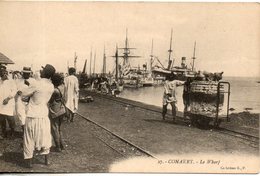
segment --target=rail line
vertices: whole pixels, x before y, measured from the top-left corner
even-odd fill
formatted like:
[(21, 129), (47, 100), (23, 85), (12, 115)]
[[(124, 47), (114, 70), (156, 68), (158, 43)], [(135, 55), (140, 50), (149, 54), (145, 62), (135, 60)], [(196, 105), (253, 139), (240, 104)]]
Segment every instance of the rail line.
[[(146, 110), (158, 113), (162, 114), (161, 113), (161, 109), (159, 108), (155, 108), (154, 106), (150, 105), (145, 105), (142, 103), (137, 102), (130, 100), (126, 100), (119, 97), (115, 98), (110, 96), (96, 93), (91, 93), (91, 94), (96, 96), (100, 98), (104, 98), (112, 101), (117, 102), (121, 104), (128, 105)], [(255, 144), (259, 144), (259, 137), (236, 131), (220, 127), (215, 130), (214, 131), (231, 136), (241, 139), (251, 142)]]
[(259, 137), (258, 137), (251, 135), (240, 132), (235, 131), (224, 128), (219, 127), (216, 131), (217, 132), (231, 136), (245, 140), (257, 145), (259, 145)]
[[(113, 150), (117, 153), (124, 157), (126, 157), (126, 155), (125, 155), (114, 148), (110, 145), (108, 145), (110, 144), (106, 142), (102, 139), (96, 135), (95, 135), (92, 133), (91, 132), (92, 136), (93, 136), (103, 143), (107, 146)], [(79, 115), (79, 114), (78, 113), (78, 115)]]
[[(158, 158), (157, 158), (149, 152), (142, 148), (136, 145), (125, 139), (117, 134), (113, 133), (112, 131), (101, 125), (90, 119), (79, 113), (77, 113), (77, 115), (84, 119), (85, 120), (86, 120), (101, 128), (117, 138), (124, 142), (140, 151), (142, 153), (148, 156), (149, 157), (151, 157), (158, 160)], [(106, 145), (110, 148), (118, 153), (123, 156), (126, 157), (126, 155), (125, 155), (121, 152), (120, 152), (106, 142), (104, 140), (97, 136), (93, 134), (91, 134), (97, 138)]]

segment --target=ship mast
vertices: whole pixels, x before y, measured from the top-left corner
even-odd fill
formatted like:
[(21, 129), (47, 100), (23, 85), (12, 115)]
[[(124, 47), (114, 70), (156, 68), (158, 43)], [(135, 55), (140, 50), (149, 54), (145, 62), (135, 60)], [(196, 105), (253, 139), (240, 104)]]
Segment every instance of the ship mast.
[(116, 64), (115, 73), (115, 77), (116, 81), (118, 81), (119, 75), (118, 76), (119, 71), (119, 67), (118, 60), (119, 56), (118, 55), (118, 46), (116, 43), (116, 52), (114, 56), (111, 56), (115, 58), (115, 66)]
[(172, 64), (173, 64), (173, 61), (171, 59), (171, 55), (173, 51), (172, 48), (172, 35), (173, 31), (171, 28), (171, 32), (170, 45), (170, 49), (168, 50), (169, 54), (168, 65), (168, 71), (170, 69)]
[(150, 59), (150, 71), (152, 71), (152, 67), (153, 61), (154, 57), (153, 59), (154, 55), (153, 57), (153, 38), (152, 40), (151, 52)]
[(129, 45), (128, 42), (128, 29), (126, 29), (126, 33), (125, 46), (124, 48), (119, 48), (117, 49), (122, 49), (124, 50), (123, 55), (124, 56), (119, 56), (117, 57), (122, 57), (124, 59), (123, 64), (124, 65), (129, 64), (129, 59), (130, 57), (133, 58), (135, 57), (136, 58), (141, 56), (130, 56), (130, 50), (133, 49), (137, 49), (135, 48), (129, 48), (128, 45)]
[(194, 45), (193, 58), (192, 56), (193, 61), (192, 66), (192, 71), (194, 71), (194, 65), (195, 63), (194, 62), (196, 58), (195, 56), (196, 48), (196, 41), (195, 41)]
[(91, 73), (92, 60), (92, 48), (91, 46), (90, 59), (90, 70), (89, 74), (91, 77), (91, 75), (92, 71)]
[(106, 73), (106, 56), (105, 51), (105, 47), (104, 45), (104, 49), (103, 60), (103, 70), (102, 71), (105, 76)]
[(118, 47), (116, 44), (116, 51), (115, 55), (116, 61), (116, 74), (115, 77), (117, 82), (118, 80)]
[(128, 38), (127, 37), (128, 33), (128, 29), (126, 29), (126, 36), (125, 43), (124, 54), (123, 52), (124, 56), (124, 64), (128, 64), (128, 54), (130, 54), (130, 50), (128, 48)]
[(93, 76), (95, 73), (95, 69), (96, 57), (96, 52), (95, 50), (94, 59), (93, 72)]
[(76, 71), (78, 69), (76, 68), (77, 64), (76, 65), (77, 61), (77, 56), (75, 51), (74, 62), (74, 67)]
[(85, 59), (85, 61), (82, 73), (84, 74), (86, 71), (87, 63), (87, 59)]

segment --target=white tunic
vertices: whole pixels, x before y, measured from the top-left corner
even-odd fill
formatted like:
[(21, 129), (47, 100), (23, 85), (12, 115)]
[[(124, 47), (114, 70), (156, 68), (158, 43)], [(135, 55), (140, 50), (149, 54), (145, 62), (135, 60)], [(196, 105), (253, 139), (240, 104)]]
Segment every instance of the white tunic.
[(48, 117), (48, 102), (50, 99), (54, 90), (54, 87), (50, 80), (43, 78), (36, 81), (35, 84), (31, 85), (22, 92), (22, 96), (30, 96), (30, 102), (29, 100), (27, 115), (25, 123), (24, 134), (24, 159), (32, 158), (34, 149), (40, 151), (40, 154), (48, 154), (51, 146), (51, 138), (50, 121)]
[[(17, 92), (17, 90), (16, 86), (15, 81), (11, 79), (12, 80), (9, 80), (1, 81), (0, 86), (0, 114), (11, 116), (15, 115), (14, 114), (14, 110), (15, 104), (14, 97)], [(4, 105), (3, 104), (3, 100), (8, 97), (11, 98), (8, 102), (8, 104)]]
[[(20, 96), (16, 96), (15, 107), (15, 116), (18, 120), (20, 125), (24, 125), (25, 123), (26, 114), (28, 109), (27, 104), (28, 106), (28, 102), (26, 102), (22, 101), (22, 97)], [(29, 86), (24, 83), (25, 79), (17, 79), (16, 81), (16, 85), (18, 90), (23, 92), (25, 90), (23, 89), (29, 88), (27, 87)], [(27, 79), (27, 80), (31, 85), (35, 83), (35, 79), (31, 78)]]
[(50, 99), (54, 90), (54, 87), (52, 83), (49, 79), (47, 79), (43, 78), (34, 82), (36, 83), (31, 85), (22, 92), (22, 96), (28, 97), (29, 96), (30, 97), (30, 101), (28, 105), (28, 108), (27, 117), (36, 118), (48, 118), (48, 102)]
[[(176, 94), (176, 90), (177, 86), (180, 86), (184, 84), (184, 81), (174, 80), (172, 81), (166, 81), (164, 85), (164, 90), (163, 101), (163, 105), (167, 105), (165, 104), (170, 103), (172, 102), (177, 103)], [(170, 98), (167, 94), (170, 94), (171, 96)]]
[(64, 80), (64, 98), (66, 103), (66, 107), (72, 111), (74, 113), (78, 110), (78, 106), (79, 90), (79, 85), (77, 77), (73, 76), (75, 75), (69, 75), (71, 76), (67, 76)]

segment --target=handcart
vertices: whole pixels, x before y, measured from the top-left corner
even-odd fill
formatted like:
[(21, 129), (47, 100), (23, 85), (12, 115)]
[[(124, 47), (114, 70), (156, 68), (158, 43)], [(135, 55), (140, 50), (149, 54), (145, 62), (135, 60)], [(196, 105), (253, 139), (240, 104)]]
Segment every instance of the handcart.
[[(190, 85), (190, 89), (188, 99), (189, 97), (189, 107), (187, 108), (187, 112), (183, 112), (191, 119), (191, 124), (196, 125), (209, 126), (210, 123), (213, 122), (214, 127), (219, 127), (220, 123), (225, 119), (229, 122), (229, 111), (230, 89), (230, 84), (229, 82), (217, 81), (196, 81), (194, 80)], [(227, 96), (227, 101), (225, 104), (224, 100), (226, 94)], [(226, 113), (225, 111), (226, 108)]]

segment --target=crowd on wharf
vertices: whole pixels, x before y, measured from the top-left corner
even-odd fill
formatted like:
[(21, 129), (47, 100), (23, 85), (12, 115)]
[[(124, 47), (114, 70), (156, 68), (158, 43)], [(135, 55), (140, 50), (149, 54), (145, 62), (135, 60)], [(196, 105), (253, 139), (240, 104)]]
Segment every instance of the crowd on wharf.
[[(74, 116), (78, 109), (78, 103), (80, 99), (79, 92), (80, 88), (89, 88), (89, 90), (106, 94), (110, 94), (114, 96), (118, 95), (120, 91), (120, 86), (123, 86), (123, 82), (107, 75), (96, 75), (88, 78), (88, 77), (76, 74), (76, 69), (72, 67), (68, 68), (68, 74), (59, 73), (52, 65), (47, 64), (41, 70), (33, 73), (30, 67), (24, 67), (22, 71), (8, 71), (7, 67), (0, 64), (0, 74), (1, 78), (0, 87), (1, 91), (0, 96), (0, 119), (2, 131), (2, 135), (0, 135), (0, 140), (9, 136), (7, 132), (7, 122), (10, 129), (10, 137), (14, 136), (16, 124), (21, 127), (23, 134), (23, 153), (26, 165), (30, 168), (32, 167), (32, 159), (35, 154), (44, 156), (46, 165), (50, 164), (48, 159), (48, 155), (52, 146), (52, 138), (55, 144), (55, 151), (60, 152), (64, 149), (61, 128), (62, 121), (74, 122)], [(162, 119), (165, 120), (165, 116), (167, 112), (167, 107), (170, 103), (172, 110), (172, 119), (174, 123), (176, 119), (176, 105), (177, 101), (176, 90), (178, 86), (183, 86), (183, 94), (184, 112), (188, 111), (190, 104), (190, 85), (192, 81), (198, 79), (199, 77), (193, 79), (189, 78), (185, 81), (179, 81), (174, 73), (165, 76), (164, 87), (164, 91), (162, 97)]]
[(123, 81), (120, 79), (116, 80), (112, 75), (108, 74), (94, 74), (90, 76), (89, 76), (85, 74), (77, 74), (76, 76), (78, 77), (79, 83), (79, 88), (84, 88), (88, 89), (92, 91), (100, 92), (105, 94), (109, 94), (115, 96), (117, 96), (122, 90), (123, 85)]
[[(8, 72), (6, 66), (0, 65), (0, 72), (1, 79), (0, 86), (0, 119), (2, 131), (2, 135), (0, 136), (0, 140), (4, 138), (13, 137), (15, 133), (15, 126), (17, 125), (21, 126), (23, 134), (23, 154), (25, 161), (27, 167), (32, 168), (32, 159), (34, 155), (43, 155), (45, 158), (45, 164), (49, 165), (48, 155), (52, 144), (52, 138), (54, 139), (55, 145), (55, 151), (60, 152), (64, 149), (60, 126), (65, 116), (69, 122), (73, 122), (74, 115), (78, 108), (79, 86), (77, 77), (75, 76), (75, 68), (69, 68), (68, 72), (69, 72), (68, 76), (64, 77), (63, 74), (57, 73), (55, 68), (51, 64), (47, 64), (41, 70), (34, 73), (32, 72), (30, 67), (24, 67), (21, 72), (18, 71)], [(7, 132), (7, 125), (7, 121), (10, 129), (10, 133)]]
[[(61, 124), (65, 121), (70, 123), (74, 121), (74, 116), (78, 109), (79, 95), (79, 89), (88, 87), (91, 91), (114, 95), (118, 95), (118, 87), (120, 83), (111, 77), (107, 77), (102, 75), (95, 75), (88, 79), (85, 85), (79, 85), (82, 81), (80, 76), (76, 74), (76, 69), (72, 67), (68, 68), (68, 74), (57, 72), (55, 68), (50, 64), (46, 64), (41, 70), (33, 72), (30, 67), (23, 67), (23, 71), (11, 71), (4, 65), (0, 65), (0, 120), (1, 127), (0, 140), (7, 139), (14, 139), (15, 135), (22, 131), (23, 142), (21, 146), (23, 150), (23, 155), (25, 166), (29, 168), (33, 168), (33, 157), (36, 155), (40, 155), (44, 156), (45, 164), (48, 165), (50, 164), (48, 157), (51, 148), (53, 147), (56, 152), (62, 152), (65, 148), (62, 136)], [(10, 131), (7, 130), (9, 126)], [(51, 143), (53, 139), (54, 144)]]

